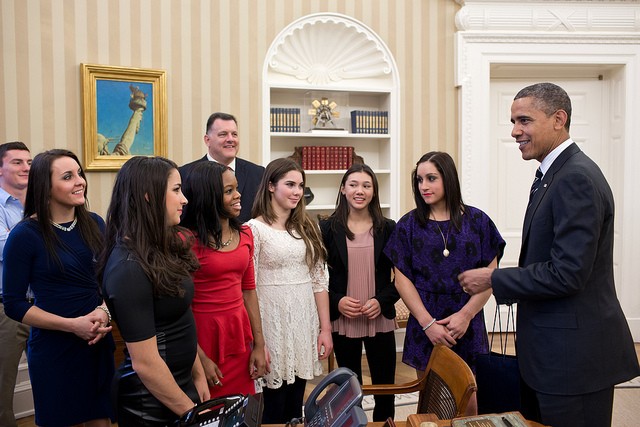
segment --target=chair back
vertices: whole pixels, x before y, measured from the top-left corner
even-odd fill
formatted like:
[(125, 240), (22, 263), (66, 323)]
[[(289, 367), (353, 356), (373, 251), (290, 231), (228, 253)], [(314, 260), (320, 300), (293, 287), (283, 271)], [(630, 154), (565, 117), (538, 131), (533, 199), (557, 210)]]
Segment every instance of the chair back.
[(465, 361), (453, 351), (444, 345), (436, 345), (431, 354), (424, 376), (424, 387), (420, 390), (417, 413), (435, 413), (439, 419), (452, 419), (456, 417), (464, 416), (467, 405), (473, 393), (478, 390), (473, 373)]
[(417, 409), (418, 414), (434, 413), (440, 419), (450, 419), (465, 415), (466, 408), (471, 397), (477, 390), (475, 378), (470, 368), (463, 359), (458, 356), (454, 351), (443, 345), (436, 345), (432, 352), (424, 375), (420, 378), (404, 384), (388, 384), (362, 385), (363, 395), (379, 395), (402, 394), (419, 391), (419, 399)]

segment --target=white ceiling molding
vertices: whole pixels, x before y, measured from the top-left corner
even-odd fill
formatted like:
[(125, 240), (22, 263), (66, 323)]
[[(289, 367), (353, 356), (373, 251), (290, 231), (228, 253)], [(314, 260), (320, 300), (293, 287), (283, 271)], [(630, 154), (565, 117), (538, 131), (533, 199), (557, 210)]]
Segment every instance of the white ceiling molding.
[(514, 1), (500, 0), (455, 0), (463, 7), (456, 16), (456, 28), (461, 31), (496, 31), (578, 33), (601, 32), (611, 32), (620, 33), (640, 31), (640, 12), (637, 7), (640, 2), (636, 0), (591, 0), (573, 1), (539, 0), (535, 1), (527, 0)]

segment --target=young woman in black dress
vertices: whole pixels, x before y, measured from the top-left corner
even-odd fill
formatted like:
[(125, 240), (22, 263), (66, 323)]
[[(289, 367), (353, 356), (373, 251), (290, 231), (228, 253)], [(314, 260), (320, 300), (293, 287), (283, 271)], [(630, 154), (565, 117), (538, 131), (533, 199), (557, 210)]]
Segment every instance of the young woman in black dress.
[(124, 362), (117, 371), (117, 401), (118, 423), (123, 426), (166, 426), (194, 407), (194, 403), (210, 398), (202, 364), (197, 354), (197, 339), (194, 319), (190, 306), (194, 290), (191, 273), (199, 266), (188, 242), (178, 225), (183, 208), (187, 202), (181, 191), (181, 180), (175, 163), (162, 157), (133, 157), (125, 163), (117, 175), (107, 216), (106, 243), (99, 270), (106, 299), (126, 345)]

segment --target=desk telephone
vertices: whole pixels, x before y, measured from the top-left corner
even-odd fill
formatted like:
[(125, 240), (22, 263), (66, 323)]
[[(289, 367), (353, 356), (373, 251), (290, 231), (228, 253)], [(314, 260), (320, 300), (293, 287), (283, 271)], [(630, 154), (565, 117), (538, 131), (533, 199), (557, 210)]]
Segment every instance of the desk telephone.
[[(308, 398), (304, 407), (305, 419), (305, 427), (362, 427), (367, 425), (367, 419), (361, 405), (363, 395), (356, 374), (347, 368), (341, 367), (331, 372), (317, 385)], [(318, 398), (321, 392), (326, 391), (322, 398)]]
[[(349, 369), (342, 367), (331, 372), (317, 385), (308, 398), (304, 408), (306, 418), (304, 427), (364, 427), (367, 423), (366, 415), (361, 407), (362, 397), (362, 390), (356, 375)], [(262, 393), (257, 395), (233, 395), (210, 400), (199, 404), (179, 418), (173, 427), (260, 427), (263, 409)], [(318, 398), (324, 390), (324, 396)]]

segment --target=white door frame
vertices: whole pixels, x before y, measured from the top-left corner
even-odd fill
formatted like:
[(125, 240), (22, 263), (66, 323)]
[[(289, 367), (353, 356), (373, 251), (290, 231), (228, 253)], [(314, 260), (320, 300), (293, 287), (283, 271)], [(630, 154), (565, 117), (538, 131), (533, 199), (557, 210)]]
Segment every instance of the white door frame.
[[(634, 267), (640, 257), (640, 197), (635, 183), (640, 182), (640, 168), (636, 165), (640, 156), (640, 146), (636, 139), (640, 132), (640, 54), (640, 2), (633, 1), (623, 5), (595, 1), (580, 4), (575, 2), (538, 2), (532, 3), (466, 0), (456, 19), (459, 30), (456, 34), (456, 84), (459, 88), (460, 121), (460, 158), (459, 165), (463, 197), (466, 202), (486, 210), (492, 189), (486, 185), (486, 165), (491, 163), (489, 157), (490, 131), (489, 114), (491, 66), (498, 64), (600, 65), (604, 68), (613, 66), (619, 70), (616, 74), (616, 84), (622, 85), (622, 90), (613, 91), (623, 98), (612, 101), (627, 119), (620, 123), (624, 155), (618, 171), (620, 188), (615, 191), (623, 196), (615, 201), (618, 227), (615, 258), (618, 270), (616, 288), (635, 341), (640, 341), (640, 289)], [(589, 15), (589, 27), (582, 31), (575, 31), (579, 17)], [(631, 22), (615, 20), (620, 16), (630, 17)], [(606, 28), (610, 31), (591, 32), (591, 28)], [(601, 13), (604, 6), (609, 13)], [(494, 19), (498, 14), (503, 19)]]

